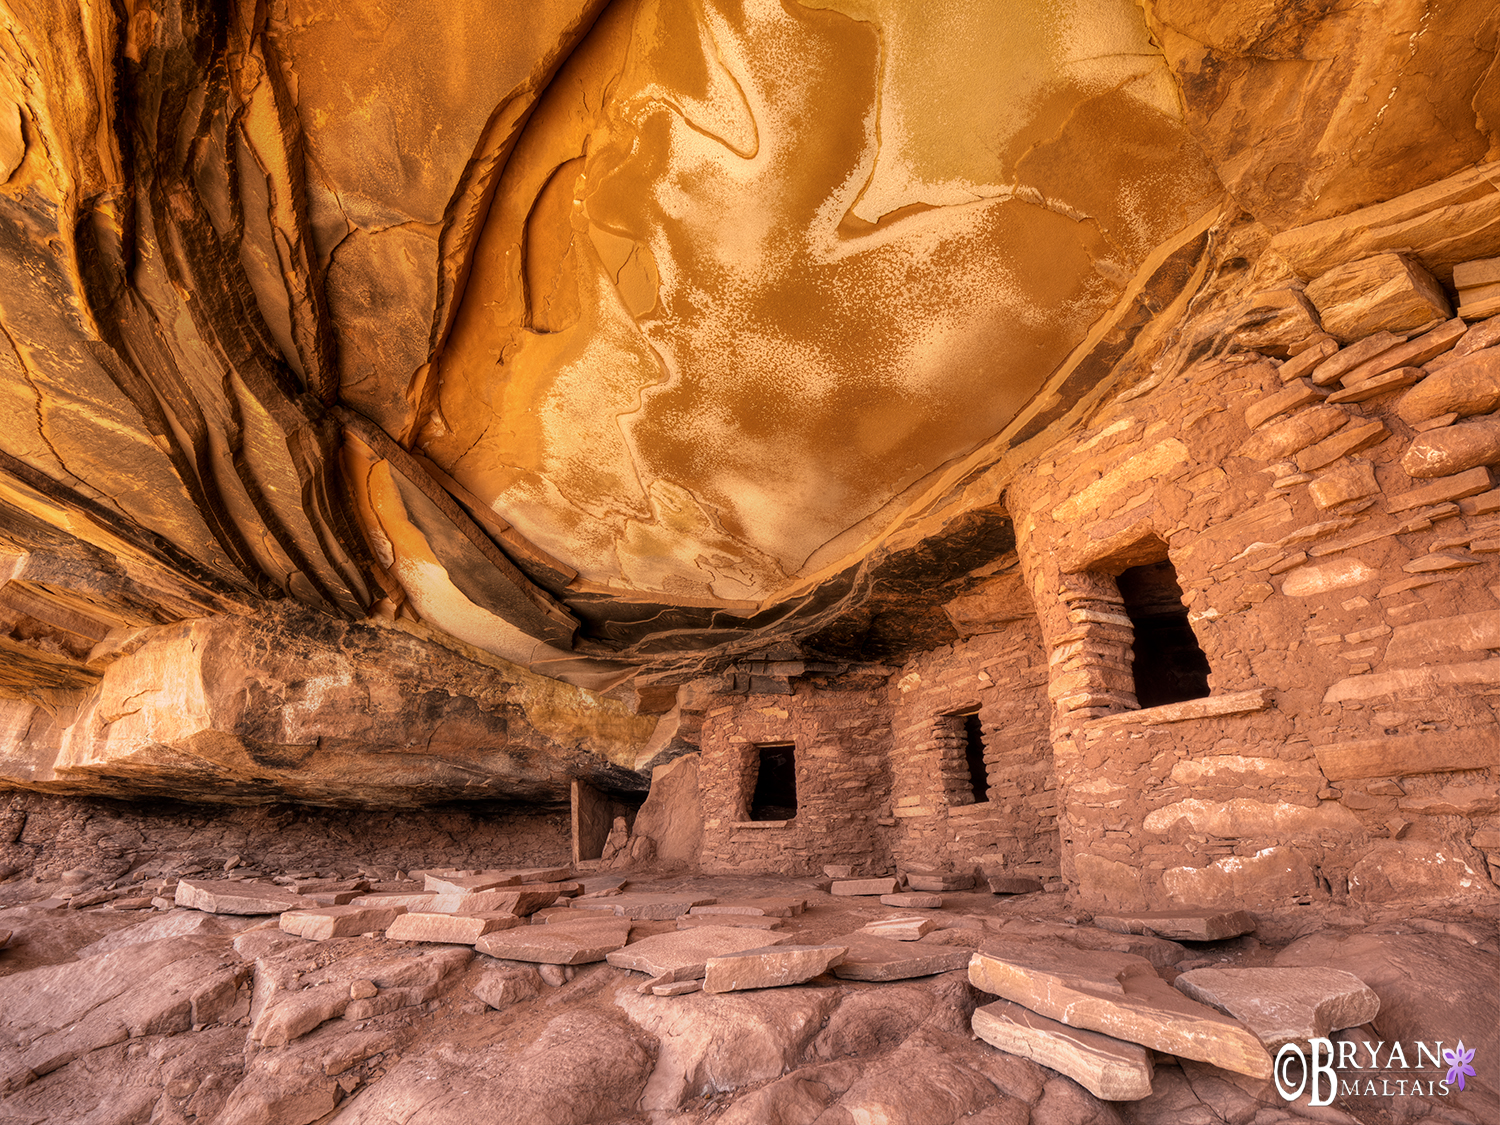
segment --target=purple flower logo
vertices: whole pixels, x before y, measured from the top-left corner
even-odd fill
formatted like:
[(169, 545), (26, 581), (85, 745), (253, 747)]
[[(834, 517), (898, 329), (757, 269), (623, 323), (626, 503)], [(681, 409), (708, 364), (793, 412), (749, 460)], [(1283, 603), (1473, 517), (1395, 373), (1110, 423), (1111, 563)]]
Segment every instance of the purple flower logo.
[(1446, 1049), (1442, 1051), (1442, 1059), (1451, 1066), (1444, 1081), (1450, 1084), (1456, 1084), (1460, 1091), (1465, 1090), (1465, 1076), (1474, 1076), (1477, 1071), (1470, 1065), (1475, 1053), (1475, 1048), (1466, 1049), (1461, 1039), (1455, 1049)]

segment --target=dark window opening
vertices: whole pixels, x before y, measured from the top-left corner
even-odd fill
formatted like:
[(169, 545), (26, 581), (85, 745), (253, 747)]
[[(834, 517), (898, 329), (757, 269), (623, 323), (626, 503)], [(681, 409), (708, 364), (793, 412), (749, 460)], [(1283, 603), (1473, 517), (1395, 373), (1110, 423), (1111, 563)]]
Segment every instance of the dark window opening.
[(963, 716), (963, 727), (965, 739), (965, 757), (974, 803), (984, 803), (989, 800), (988, 789), (988, 779), (981, 723), (977, 712)]
[(1209, 663), (1190, 625), (1174, 567), (1168, 559), (1153, 563), (1129, 568), (1118, 575), (1117, 584), (1135, 633), (1133, 642), (1135, 693), (1141, 708), (1147, 708), (1209, 696)]
[(758, 746), (758, 768), (750, 812), (750, 821), (773, 821), (793, 819), (797, 808), (794, 746), (790, 744)]

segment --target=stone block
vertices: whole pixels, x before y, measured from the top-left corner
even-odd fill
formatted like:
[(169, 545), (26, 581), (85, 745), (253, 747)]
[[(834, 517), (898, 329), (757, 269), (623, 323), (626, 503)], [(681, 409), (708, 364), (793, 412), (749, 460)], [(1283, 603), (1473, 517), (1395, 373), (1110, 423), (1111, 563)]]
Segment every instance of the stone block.
[(1273, 1062), (1255, 1035), (1240, 1023), (1177, 992), (1163, 981), (1145, 958), (1109, 952), (1053, 949), (1039, 946), (1017, 946), (1006, 951), (980, 950), (969, 962), (969, 981), (977, 988), (1074, 1027), (1090, 1030), (1185, 1058), (1195, 1059), (1258, 1079), (1270, 1079)]
[(932, 919), (924, 917), (896, 917), (876, 920), (867, 924), (859, 932), (867, 936), (899, 941), (915, 941), (936, 929), (936, 924)]
[(542, 982), (537, 970), (529, 968), (507, 968), (484, 971), (470, 988), (474, 995), (490, 1007), (499, 1010), (525, 1000), (532, 999), (541, 994)]
[[(1339, 378), (1343, 386), (1349, 388), (1385, 373), (1404, 368), (1419, 368), (1454, 348), (1467, 332), (1468, 327), (1461, 318), (1453, 318), (1433, 330), (1383, 350), (1372, 358), (1343, 373)], [(1418, 378), (1425, 376), (1426, 372), (1419, 372)]]
[(783, 929), (787, 923), (784, 919), (772, 917), (737, 915), (700, 915), (684, 914), (676, 920), (677, 930), (687, 930), (705, 926), (727, 926), (765, 931)]
[(899, 889), (899, 880), (893, 877), (850, 880), (836, 880), (830, 885), (829, 893), (835, 896), (877, 896), (894, 893)]
[(688, 913), (699, 915), (741, 915), (788, 918), (802, 914), (806, 908), (806, 899), (790, 897), (770, 897), (765, 898), (723, 901), (692, 907)]
[(1451, 900), (1493, 897), (1494, 887), (1487, 874), (1484, 858), (1465, 845), (1444, 841), (1420, 840), (1376, 841), (1365, 849), (1349, 873), (1349, 897), (1352, 902), (1365, 904), (1406, 903), (1433, 904)]
[(557, 890), (550, 888), (517, 886), (469, 893), (447, 894), (434, 894), (426, 907), (428, 912), (456, 914), (507, 913), (521, 917), (528, 916), (554, 903), (558, 897)]
[(1425, 371), (1416, 367), (1402, 367), (1365, 379), (1329, 396), (1328, 402), (1337, 404), (1353, 402), (1364, 402), (1412, 386), (1425, 377)]
[(619, 917), (642, 921), (662, 921), (676, 919), (694, 907), (714, 904), (717, 900), (711, 896), (680, 894), (651, 895), (642, 893), (623, 893), (616, 896), (594, 900), (575, 900), (571, 908), (580, 911), (603, 911)]
[(437, 896), (434, 892), (406, 893), (393, 892), (389, 893), (378, 892), (359, 896), (351, 900), (350, 904), (360, 906), (401, 906), (411, 910), (421, 910), (428, 909)]
[(1489, 349), (1470, 354), (1445, 365), (1403, 394), (1396, 404), (1396, 413), (1404, 421), (1411, 425), (1449, 413), (1465, 416), (1490, 413), (1500, 406), (1500, 349)]
[(1268, 1052), (1274, 1053), (1287, 1043), (1302, 1043), (1369, 1022), (1379, 1013), (1380, 1001), (1376, 993), (1354, 974), (1331, 968), (1258, 967), (1214, 968), (1193, 969), (1178, 976), (1173, 985), (1186, 995), (1238, 1019), (1260, 1038)]
[(1307, 285), (1306, 296), (1318, 310), (1324, 330), (1342, 341), (1354, 341), (1377, 331), (1409, 332), (1452, 317), (1453, 311), (1440, 284), (1421, 264), (1403, 254), (1385, 253), (1334, 267)]
[(1172, 900), (1196, 906), (1206, 905), (1229, 909), (1244, 905), (1274, 907), (1283, 905), (1292, 898), (1316, 892), (1319, 885), (1309, 861), (1293, 848), (1277, 845), (1264, 848), (1249, 856), (1226, 856), (1201, 867), (1180, 866), (1163, 871), (1162, 883)]
[(847, 954), (847, 945), (784, 945), (749, 950), (721, 957), (710, 958), (706, 963), (703, 991), (717, 993), (794, 985), (810, 980), (837, 966)]
[(880, 896), (880, 902), (885, 905), (901, 908), (937, 909), (942, 907), (943, 901), (940, 895), (923, 892), (897, 892)]
[(424, 875), (424, 890), (436, 894), (453, 895), (472, 894), (522, 882), (520, 874), (512, 872), (487, 872), (473, 875), (446, 875), (428, 874)]
[(310, 905), (297, 894), (281, 886), (253, 882), (204, 880), (183, 878), (179, 880), (175, 893), (175, 905), (210, 913), (244, 915), (278, 914)]
[(282, 913), (278, 926), (283, 932), (315, 940), (324, 940), (386, 930), (399, 915), (405, 913), (405, 907), (372, 907), (346, 905), (307, 910), (295, 910)]
[(474, 945), (485, 934), (513, 928), (523, 923), (521, 919), (509, 913), (415, 913), (409, 912), (393, 920), (386, 929), (386, 938), (393, 940)]
[(1093, 924), (1097, 927), (1121, 933), (1146, 934), (1174, 940), (1217, 941), (1253, 932), (1257, 923), (1255, 916), (1245, 911), (1189, 911), (1148, 912), (1131, 914), (1095, 914)]
[(1311, 382), (1318, 386), (1330, 386), (1341, 381), (1343, 376), (1406, 341), (1405, 337), (1386, 331), (1380, 331), (1369, 335), (1355, 343), (1336, 352), (1313, 369), (1310, 375)]
[(1478, 420), (1423, 433), (1414, 438), (1401, 460), (1402, 468), (1413, 478), (1449, 477), (1476, 467), (1492, 465), (1500, 461), (1500, 418), (1486, 417)]
[(792, 939), (791, 935), (772, 937), (759, 930), (720, 926), (699, 928), (649, 936), (608, 954), (605, 959), (612, 965), (645, 973), (652, 978), (668, 977), (672, 980), (700, 979), (704, 976), (708, 959), (748, 950), (773, 948)]
[(521, 926), (484, 935), (474, 944), (477, 951), (502, 960), (513, 960), (554, 965), (576, 965), (603, 961), (608, 954), (626, 945), (632, 924), (627, 920), (610, 920), (602, 923), (572, 925)]
[(1314, 479), (1309, 486), (1309, 494), (1318, 508), (1326, 509), (1377, 494), (1380, 490), (1372, 468), (1368, 463), (1360, 462), (1343, 465)]
[(679, 996), (702, 990), (703, 983), (701, 979), (685, 980), (651, 986), (652, 995), (660, 997), (666, 997)]
[(1266, 395), (1250, 404), (1245, 411), (1246, 424), (1252, 429), (1256, 429), (1268, 421), (1312, 403), (1321, 402), (1327, 393), (1306, 380), (1297, 380), (1279, 390)]
[(1140, 1045), (1088, 1030), (1072, 1028), (1005, 999), (978, 1007), (970, 1019), (975, 1036), (1008, 1054), (1025, 1058), (1070, 1077), (1099, 1098), (1109, 1101), (1132, 1101), (1147, 1098), (1152, 1092), (1153, 1067), (1149, 1051)]
[(1500, 283), (1500, 258), (1489, 258), (1455, 264), (1453, 268), (1453, 285), (1460, 290), (1474, 288), (1485, 285)]
[(1269, 423), (1251, 437), (1236, 451), (1237, 455), (1264, 461), (1274, 461), (1289, 457), (1335, 433), (1349, 421), (1350, 414), (1335, 406), (1325, 404), (1307, 408), (1286, 419)]
[(1380, 573), (1362, 560), (1350, 558), (1325, 563), (1302, 566), (1287, 572), (1282, 585), (1282, 594), (1289, 597), (1312, 597), (1336, 590), (1360, 585), (1379, 579)]
[(1319, 326), (1316, 311), (1300, 290), (1289, 288), (1257, 293), (1237, 314), (1238, 326), (1233, 329), (1232, 338), (1239, 347), (1249, 350), (1283, 355), (1302, 351), (1324, 336)]
[(1481, 466), (1413, 488), (1407, 491), (1388, 498), (1387, 510), (1394, 514), (1430, 505), (1457, 500), (1489, 491), (1493, 486), (1493, 478), (1489, 468)]
[(975, 880), (971, 873), (939, 873), (907, 872), (906, 881), (909, 888), (915, 891), (930, 892), (959, 891), (973, 889)]
[(909, 979), (962, 969), (968, 964), (972, 951), (967, 945), (942, 945), (925, 942), (901, 942), (858, 932), (838, 938), (839, 942), (847, 946), (847, 951), (842, 961), (833, 967), (833, 974), (842, 979), (869, 981), (887, 981)]
[(1382, 442), (1390, 433), (1379, 420), (1364, 423), (1352, 422), (1343, 429), (1323, 440), (1298, 452), (1295, 457), (1295, 462), (1301, 472), (1312, 472), (1345, 457)]

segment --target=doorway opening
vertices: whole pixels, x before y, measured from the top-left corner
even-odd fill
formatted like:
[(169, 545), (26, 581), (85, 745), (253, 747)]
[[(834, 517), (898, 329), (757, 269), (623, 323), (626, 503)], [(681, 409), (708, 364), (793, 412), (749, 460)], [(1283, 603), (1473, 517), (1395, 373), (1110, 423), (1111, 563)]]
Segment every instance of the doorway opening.
[(757, 747), (757, 773), (748, 817), (752, 821), (780, 821), (794, 819), (797, 809), (795, 747), (792, 743), (765, 744)]

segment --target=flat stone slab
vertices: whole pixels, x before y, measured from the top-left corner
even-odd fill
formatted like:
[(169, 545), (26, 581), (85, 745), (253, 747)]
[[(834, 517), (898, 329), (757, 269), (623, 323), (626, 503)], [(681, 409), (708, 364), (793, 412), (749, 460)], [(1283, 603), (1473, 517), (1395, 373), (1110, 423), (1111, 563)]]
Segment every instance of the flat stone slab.
[(967, 947), (902, 942), (855, 932), (839, 939), (848, 948), (842, 961), (833, 967), (834, 975), (844, 979), (867, 981), (890, 981), (907, 979), (962, 969), (969, 963), (973, 951)]
[(703, 983), (701, 979), (692, 979), (651, 986), (651, 991), (654, 996), (665, 997), (683, 995), (701, 990)]
[(286, 886), (291, 890), (301, 895), (310, 895), (324, 893), (341, 893), (345, 892), (368, 893), (371, 889), (370, 881), (363, 879), (293, 878)]
[(1000, 1050), (1034, 1061), (1074, 1079), (1097, 1097), (1111, 1101), (1134, 1101), (1150, 1096), (1154, 1068), (1147, 1048), (1097, 1032), (1070, 1027), (1004, 999), (977, 1008), (970, 1022), (976, 1036)]
[(573, 879), (575, 874), (571, 866), (547, 867), (511, 869), (503, 873), (516, 876), (516, 882), (523, 884), (560, 883)]
[(836, 896), (877, 896), (896, 892), (899, 888), (899, 880), (893, 877), (846, 880), (836, 880), (830, 885), (829, 893)]
[(468, 894), (496, 889), (501, 887), (519, 885), (522, 881), (518, 873), (497, 871), (470, 875), (446, 875), (428, 874), (424, 876), (424, 890), (439, 894)]
[(975, 953), (968, 966), (972, 985), (1073, 1027), (1087, 1029), (1261, 1079), (1272, 1077), (1272, 1060), (1257, 1036), (1240, 1022), (1183, 995), (1162, 980), (1146, 959), (1131, 954), (1018, 946), (1005, 950), (993, 946)]
[(996, 874), (985, 877), (990, 890), (994, 894), (1022, 894), (1033, 893), (1043, 889), (1040, 880), (1026, 876)]
[(1291, 967), (1231, 968), (1201, 968), (1181, 974), (1173, 985), (1189, 997), (1219, 1009), (1241, 1021), (1260, 1038), (1269, 1053), (1288, 1043), (1305, 1041), (1369, 1022), (1379, 1013), (1380, 1001), (1376, 993), (1354, 974), (1331, 968), (1295, 968)]
[(708, 959), (752, 949), (765, 949), (790, 940), (790, 935), (769, 939), (763, 931), (729, 927), (701, 927), (688, 930), (650, 936), (608, 954), (605, 959), (612, 965), (645, 973), (653, 977), (667, 977), (666, 982), (700, 979), (704, 976)]
[(706, 963), (703, 991), (713, 993), (779, 987), (799, 984), (818, 976), (839, 964), (847, 953), (847, 945), (828, 946), (787, 945), (763, 947), (709, 959)]
[(398, 916), (405, 913), (405, 908), (397, 906), (367, 907), (350, 905), (342, 905), (315, 909), (286, 911), (280, 916), (279, 927), (283, 932), (314, 940), (325, 940), (337, 937), (357, 936), (365, 933), (385, 931)]
[(696, 915), (691, 913), (680, 916), (677, 920), (677, 929), (683, 931), (698, 928), (715, 926), (757, 930), (761, 932), (779, 930), (785, 926), (786, 920), (781, 918), (743, 915)]
[(386, 938), (397, 940), (472, 945), (486, 934), (514, 928), (522, 923), (522, 919), (512, 914), (501, 912), (461, 914), (429, 912), (415, 913), (409, 912), (394, 919), (386, 930)]
[(916, 941), (938, 927), (932, 919), (923, 917), (898, 917), (878, 920), (867, 924), (858, 932), (871, 936), (905, 942)]
[(880, 902), (885, 905), (902, 908), (937, 909), (942, 907), (943, 901), (940, 895), (926, 892), (897, 892), (880, 896)]
[(974, 885), (974, 878), (972, 874), (950, 874), (908, 873), (906, 877), (907, 886), (912, 890), (929, 892), (948, 891), (956, 891), (972, 889)]
[(628, 885), (627, 881), (624, 877), (618, 876), (593, 875), (579, 879), (580, 896), (586, 896), (616, 893)]
[(347, 905), (363, 895), (369, 888), (353, 889), (334, 891), (312, 891), (298, 892), (306, 899), (313, 903), (324, 906)]
[(653, 921), (673, 920), (686, 913), (693, 907), (714, 904), (717, 900), (710, 896), (676, 895), (653, 895), (624, 893), (616, 896), (591, 900), (575, 900), (571, 908), (580, 911), (601, 911), (632, 920)]
[(175, 892), (175, 904), (209, 913), (244, 915), (278, 914), (310, 905), (305, 899), (289, 889), (271, 884), (232, 881), (180, 879)]
[(412, 911), (425, 910), (429, 909), (436, 896), (435, 892), (378, 892), (359, 896), (352, 900), (350, 904), (360, 906), (403, 906)]
[(631, 927), (629, 920), (611, 919), (607, 922), (572, 926), (567, 925), (523, 926), (484, 935), (474, 944), (477, 951), (497, 958), (555, 965), (575, 965), (603, 961), (608, 954), (627, 945)]
[(1095, 915), (1093, 921), (1096, 927), (1120, 933), (1142, 934), (1175, 940), (1206, 941), (1222, 940), (1253, 932), (1257, 924), (1255, 916), (1247, 911), (1201, 911), (1153, 912), (1125, 914)]
[(806, 908), (806, 900), (797, 898), (759, 898), (716, 902), (691, 908), (690, 914), (726, 914), (789, 918), (802, 914)]
[(433, 913), (474, 914), (503, 912), (523, 917), (549, 906), (557, 900), (558, 892), (554, 889), (527, 888), (516, 886), (464, 894), (436, 894), (426, 909)]

